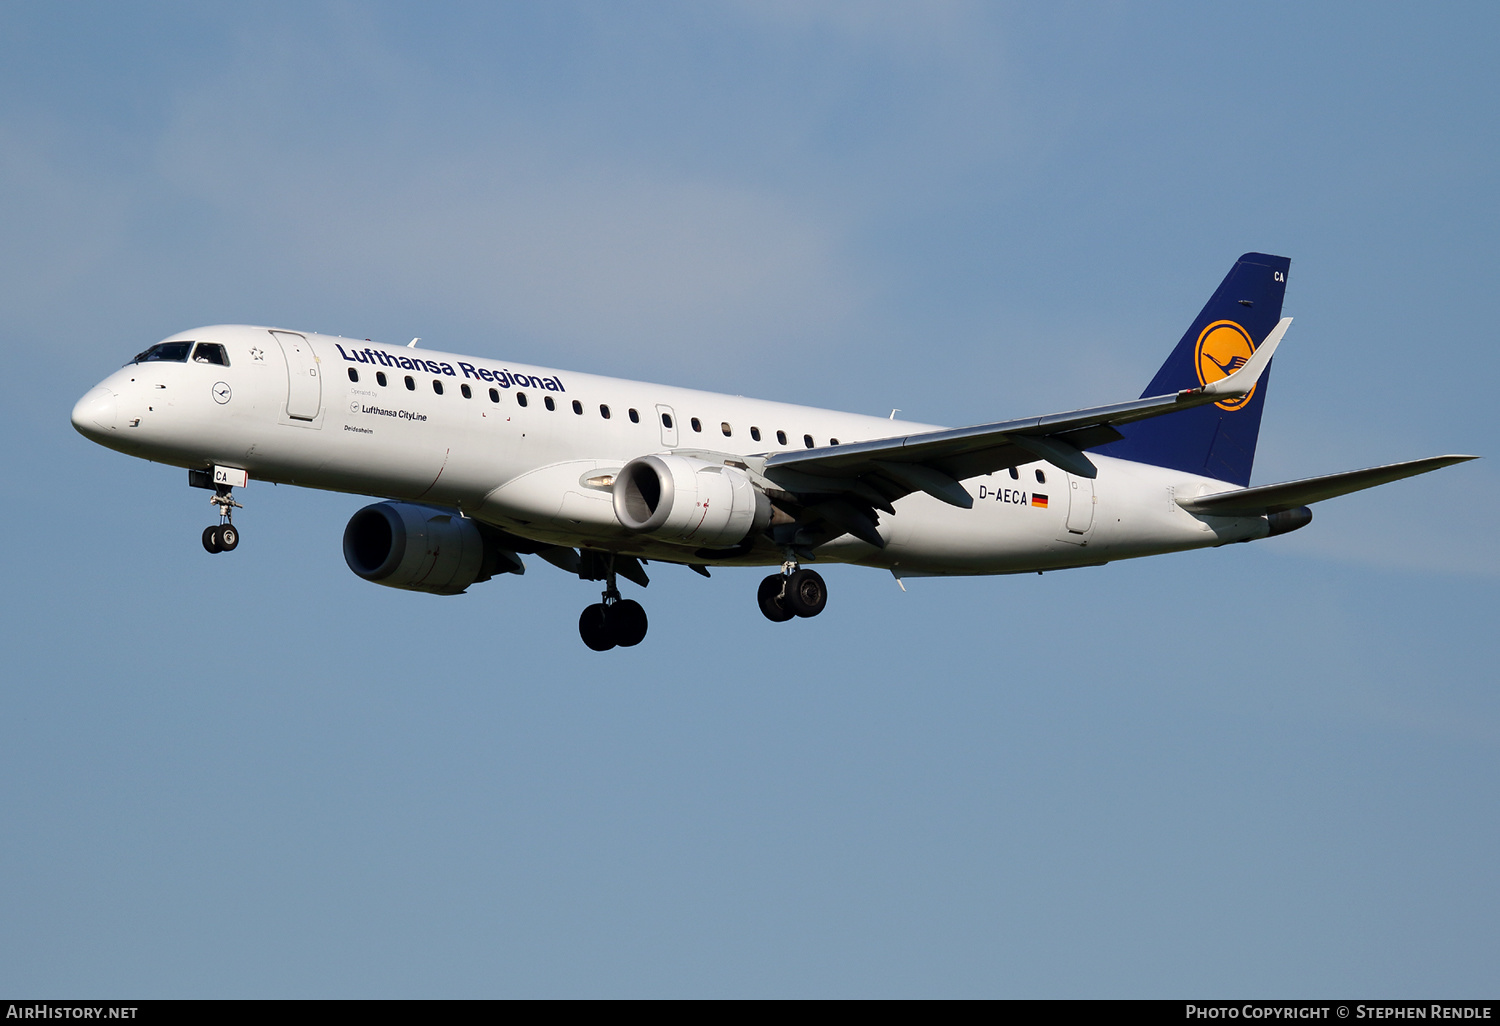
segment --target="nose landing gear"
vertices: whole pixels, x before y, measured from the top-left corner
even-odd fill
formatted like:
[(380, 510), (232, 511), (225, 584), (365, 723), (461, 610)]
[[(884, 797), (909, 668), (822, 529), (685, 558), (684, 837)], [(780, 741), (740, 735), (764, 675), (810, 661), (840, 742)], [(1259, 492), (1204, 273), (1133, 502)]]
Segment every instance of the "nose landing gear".
[(232, 510), (244, 507), (232, 498), (232, 487), (218, 484), (215, 489), (215, 495), (210, 498), (210, 503), (215, 506), (220, 517), (220, 523), (203, 529), (202, 543), (206, 551), (213, 553), (232, 551), (237, 547), (239, 540), (238, 529), (232, 524)]
[(822, 612), (827, 602), (827, 588), (822, 576), (812, 570), (803, 569), (794, 561), (789, 560), (783, 567), (782, 573), (771, 575), (763, 579), (758, 589), (757, 598), (760, 609), (767, 618), (774, 622), (784, 622), (795, 617), (813, 617)]
[(644, 608), (634, 600), (622, 599), (616, 586), (616, 578), (611, 557), (601, 603), (592, 604), (584, 609), (579, 620), (579, 633), (586, 646), (595, 651), (606, 651), (615, 647), (632, 647), (639, 644), (645, 637), (648, 629), (648, 619)]

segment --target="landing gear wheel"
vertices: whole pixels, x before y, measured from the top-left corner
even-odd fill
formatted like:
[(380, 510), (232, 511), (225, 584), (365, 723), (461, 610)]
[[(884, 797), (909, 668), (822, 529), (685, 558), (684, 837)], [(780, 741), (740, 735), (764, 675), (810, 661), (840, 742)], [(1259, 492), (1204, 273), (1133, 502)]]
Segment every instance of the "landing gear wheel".
[(784, 622), (793, 618), (796, 614), (786, 607), (782, 595), (786, 580), (783, 574), (773, 574), (763, 579), (758, 589), (757, 598), (760, 609), (767, 618), (773, 622)]
[(600, 602), (584, 608), (579, 620), (579, 630), (581, 638), (587, 647), (595, 651), (607, 651), (617, 644), (609, 627), (606, 607)]
[[(621, 599), (617, 586), (615, 561), (617, 555), (609, 552), (605, 557), (605, 587), (602, 597), (603, 601), (586, 607), (579, 619), (579, 632), (586, 646), (595, 651), (606, 651), (615, 647), (632, 647), (642, 643), (648, 631), (648, 620), (644, 608), (636, 601)], [(639, 582), (644, 586), (647, 582), (642, 578)], [(599, 579), (595, 576), (588, 579)]]
[[(239, 543), (239, 533), (232, 523), (232, 510), (244, 507), (232, 498), (232, 486), (222, 484), (214, 486), (215, 493), (209, 501), (219, 516), (220, 523), (204, 529), (202, 536), (202, 543), (206, 551), (213, 553), (233, 551)], [(207, 472), (190, 471), (189, 478), (191, 485), (196, 483), (196, 475), (202, 473), (206, 478)]]
[(631, 647), (637, 645), (645, 638), (648, 627), (647, 616), (642, 606), (633, 600), (622, 600), (605, 607), (605, 624), (614, 644), (623, 647)]
[(782, 603), (798, 617), (813, 617), (822, 612), (827, 603), (827, 587), (821, 576), (812, 570), (800, 569), (787, 578), (785, 596)]

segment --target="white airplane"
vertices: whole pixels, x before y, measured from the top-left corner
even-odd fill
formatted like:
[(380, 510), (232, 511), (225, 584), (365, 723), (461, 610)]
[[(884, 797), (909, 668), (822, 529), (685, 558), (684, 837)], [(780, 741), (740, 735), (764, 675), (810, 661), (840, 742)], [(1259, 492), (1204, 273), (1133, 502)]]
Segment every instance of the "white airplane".
[(256, 479), (386, 498), (353, 514), (343, 536), (345, 562), (361, 578), (391, 587), (452, 596), (499, 573), (524, 573), (520, 554), (533, 554), (583, 579), (605, 582), (602, 601), (585, 608), (578, 628), (595, 651), (640, 643), (648, 620), (639, 603), (619, 596), (618, 576), (645, 587), (647, 561), (682, 564), (708, 577), (709, 566), (780, 566), (758, 587), (759, 608), (773, 622), (818, 615), (827, 600), (825, 581), (806, 562), (843, 562), (887, 569), (897, 578), (1037, 572), (1270, 537), (1310, 523), (1310, 503), (1474, 459), (1449, 455), (1292, 482), (1248, 487), (1271, 360), (1292, 319), (1280, 317), (1290, 260), (1252, 252), (1241, 256), (1140, 398), (1108, 406), (952, 429), (416, 349), (268, 327), (225, 325), (193, 329), (151, 346), (82, 397), (71, 413), (77, 431), (108, 448), (188, 469), (190, 485), (210, 489), (219, 518), (201, 537), (210, 554), (237, 548), (233, 489)]

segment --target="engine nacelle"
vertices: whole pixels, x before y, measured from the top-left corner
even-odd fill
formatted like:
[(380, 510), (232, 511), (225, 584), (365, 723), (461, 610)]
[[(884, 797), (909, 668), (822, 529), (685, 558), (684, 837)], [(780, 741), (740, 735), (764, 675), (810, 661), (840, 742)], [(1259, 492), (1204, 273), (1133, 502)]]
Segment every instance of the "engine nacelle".
[(389, 587), (446, 595), (462, 594), (471, 584), (489, 580), (497, 572), (524, 572), (524, 566), (516, 556), (489, 541), (477, 523), (446, 510), (398, 502), (380, 502), (356, 511), (345, 529), (343, 541), (344, 558), (352, 571), (366, 580)]
[(653, 455), (634, 459), (618, 472), (613, 488), (613, 508), (618, 519), (627, 529), (674, 543), (709, 548), (724, 548), (736, 545), (771, 521), (771, 506), (768, 497), (754, 485), (747, 473), (732, 467), (678, 455)]
[(1304, 506), (1271, 514), (1266, 518), (1268, 525), (1268, 537), (1288, 533), (1306, 526), (1311, 522), (1313, 515), (1312, 511), (1308, 506)]

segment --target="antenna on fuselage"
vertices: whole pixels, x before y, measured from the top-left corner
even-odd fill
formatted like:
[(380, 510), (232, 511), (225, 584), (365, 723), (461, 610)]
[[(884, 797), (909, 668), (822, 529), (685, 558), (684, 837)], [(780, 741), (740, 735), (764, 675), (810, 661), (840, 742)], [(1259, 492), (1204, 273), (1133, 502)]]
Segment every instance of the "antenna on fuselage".
[(896, 413), (901, 412), (899, 408), (893, 408), (889, 417), (890, 420), (894, 420)]
[(419, 337), (415, 337), (408, 343), (407, 348), (415, 348), (418, 341), (422, 339)]

